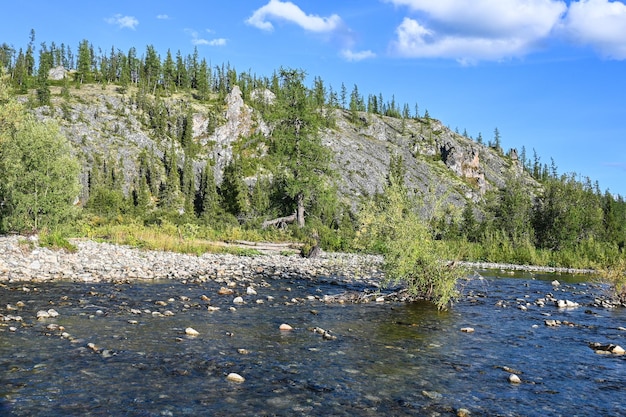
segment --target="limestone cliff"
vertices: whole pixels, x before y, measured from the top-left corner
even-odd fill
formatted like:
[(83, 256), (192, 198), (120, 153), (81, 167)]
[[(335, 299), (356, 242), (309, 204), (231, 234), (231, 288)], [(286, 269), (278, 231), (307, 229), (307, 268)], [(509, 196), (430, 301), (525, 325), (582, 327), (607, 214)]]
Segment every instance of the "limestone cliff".
[[(323, 143), (333, 151), (334, 157), (332, 164), (338, 174), (337, 185), (343, 199), (355, 207), (360, 197), (373, 194), (381, 190), (385, 182), (391, 155), (402, 155), (407, 170), (406, 181), (413, 190), (424, 192), (427, 205), (444, 204), (461, 207), (468, 201), (480, 201), (490, 189), (503, 187), (507, 176), (514, 175), (530, 187), (537, 186), (523, 170), (514, 153), (509, 157), (497, 151), (451, 131), (438, 120), (427, 118), (403, 120), (361, 112), (358, 123), (352, 123), (347, 111), (334, 109), (335, 127), (320, 132)], [(122, 94), (111, 87), (86, 86), (68, 99), (53, 95), (53, 106), (36, 108), (35, 113), (41, 118), (53, 118), (58, 120), (64, 132), (72, 142), (84, 166), (82, 180), (86, 190), (89, 169), (98, 161), (115, 161), (128, 186), (138, 174), (137, 162), (142, 154), (161, 161), (174, 143), (147, 125), (145, 111), (141, 110), (130, 94)], [(202, 150), (196, 155), (193, 165), (198, 176), (208, 162), (214, 167), (216, 179), (220, 182), (223, 169), (241, 147), (236, 145), (249, 142), (251, 137), (269, 138), (271, 129), (254, 108), (245, 102), (240, 87), (234, 86), (222, 104), (205, 105), (193, 101), (193, 137)], [(170, 120), (181, 120), (186, 105), (185, 98), (166, 98), (166, 111)], [(252, 100), (271, 102), (274, 96), (268, 91), (255, 91), (250, 95)], [(264, 157), (265, 145), (256, 141), (254, 150), (247, 149), (247, 157)], [(184, 155), (179, 145), (174, 141), (181, 169)], [(170, 134), (178, 134), (177, 127), (170, 122)], [(164, 169), (155, 174), (165, 177)], [(81, 199), (88, 198), (85, 192)]]

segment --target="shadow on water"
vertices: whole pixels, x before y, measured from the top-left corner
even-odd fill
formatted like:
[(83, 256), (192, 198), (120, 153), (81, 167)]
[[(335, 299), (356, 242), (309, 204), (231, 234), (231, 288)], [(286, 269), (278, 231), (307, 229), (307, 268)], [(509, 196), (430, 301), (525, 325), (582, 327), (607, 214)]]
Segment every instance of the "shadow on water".
[[(603, 288), (564, 276), (519, 276), (470, 280), (463, 283), (465, 296), (448, 311), (440, 312), (430, 302), (402, 303), (329, 304), (321, 301), (324, 295), (347, 290), (339, 286), (302, 280), (274, 281), (256, 287), (258, 295), (248, 295), (243, 284), (230, 296), (218, 296), (218, 283), (186, 284), (171, 281), (132, 285), (56, 283), (21, 286), (0, 286), (0, 314), (6, 317), (20, 315), (23, 321), (0, 321), (0, 416), (121, 415), (144, 416), (177, 415), (343, 415), (347, 416), (410, 415), (455, 415), (459, 407), (467, 408), (475, 415), (625, 415), (623, 400), (626, 390), (626, 357), (597, 355), (587, 345), (592, 341), (625, 345), (626, 311), (590, 307), (595, 292)], [(579, 308), (562, 310), (550, 305), (539, 307), (533, 302), (549, 293), (584, 304)], [(37, 311), (52, 308), (59, 312), (58, 318), (36, 320)], [(225, 377), (234, 371), (246, 379), (243, 383), (229, 382)], [(549, 327), (543, 323), (549, 318), (574, 324)], [(514, 385), (507, 382), (510, 372), (518, 373), (523, 383)], [(200, 333), (193, 338), (185, 334), (186, 327), (192, 327)], [(246, 303), (233, 306), (234, 296), (241, 295)], [(293, 331), (279, 331), (280, 323), (291, 324)], [(550, 284), (555, 278), (563, 283), (557, 289)], [(474, 327), (474, 333), (461, 332), (464, 327)], [(220, 309), (208, 312), (207, 303)], [(315, 328), (325, 329), (327, 338)]]

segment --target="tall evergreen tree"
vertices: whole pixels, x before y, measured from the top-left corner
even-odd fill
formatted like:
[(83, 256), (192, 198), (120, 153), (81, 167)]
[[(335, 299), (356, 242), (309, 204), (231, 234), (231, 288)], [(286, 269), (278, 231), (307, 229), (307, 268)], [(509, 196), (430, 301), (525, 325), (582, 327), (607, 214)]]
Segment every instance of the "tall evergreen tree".
[(91, 49), (87, 40), (83, 40), (79, 43), (78, 52), (78, 58), (76, 75), (76, 80), (78, 84), (82, 84), (90, 80), (91, 76), (91, 62), (92, 58), (91, 53)]
[(40, 52), (39, 64), (37, 78), (37, 96), (40, 106), (50, 105), (50, 95), (51, 95), (48, 78), (48, 73), (52, 65), (52, 55), (43, 43)]
[(163, 75), (163, 85), (165, 90), (168, 91), (175, 86), (175, 77), (176, 79), (175, 65), (172, 56), (171, 52), (168, 48), (166, 58), (164, 62), (162, 71)]
[(275, 159), (276, 169), (285, 173), (286, 181), (284, 193), (296, 202), (295, 212), (298, 226), (303, 228), (305, 224), (305, 207), (312, 202), (311, 198), (324, 186), (324, 179), (330, 172), (330, 155), (328, 149), (322, 145), (319, 134), (321, 122), (319, 113), (315, 111), (308, 97), (308, 91), (303, 82), (305, 75), (304, 71), (298, 70), (281, 68), (280, 73), (281, 86), (274, 105), (268, 119), (273, 126), (271, 142), (271, 151)]
[(243, 179), (243, 173), (241, 165), (238, 160), (231, 160), (229, 164), (224, 168), (223, 180), (220, 186), (220, 192), (225, 210), (235, 216), (240, 216), (248, 212), (250, 204), (249, 201), (249, 191), (247, 186)]
[(216, 217), (220, 211), (220, 198), (216, 184), (213, 169), (209, 162), (207, 163), (202, 172), (200, 191), (198, 198), (197, 210), (203, 218), (208, 219)]

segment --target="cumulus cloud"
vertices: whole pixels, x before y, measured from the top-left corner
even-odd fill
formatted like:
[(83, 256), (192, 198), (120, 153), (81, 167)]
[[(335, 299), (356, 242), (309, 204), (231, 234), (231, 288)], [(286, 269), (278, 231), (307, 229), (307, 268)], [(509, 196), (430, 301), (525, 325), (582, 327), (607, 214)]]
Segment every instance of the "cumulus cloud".
[(209, 40), (200, 38), (195, 38), (197, 39), (192, 39), (192, 44), (197, 45), (219, 46), (224, 46), (227, 44), (227, 40), (224, 38), (217, 38)]
[(399, 55), (413, 57), (434, 57), (453, 58), (463, 62), (470, 62), (478, 60), (495, 60), (523, 56), (533, 50), (552, 33), (567, 9), (566, 3), (559, 0), (474, 0), (470, 3), (463, 0), (384, 0), (395, 5), (408, 7), (415, 16), (405, 18), (396, 30), (397, 38), (392, 44), (392, 50)]
[(340, 53), (341, 56), (348, 61), (354, 62), (361, 61), (367, 59), (375, 58), (376, 54), (370, 50), (357, 51), (353, 51), (349, 49), (343, 49)]
[(626, 4), (617, 1), (601, 0), (582, 0), (571, 3), (567, 14), (561, 26), (566, 38), (578, 44), (588, 45), (595, 49), (602, 55), (607, 58), (622, 60), (626, 58)]
[(124, 28), (135, 29), (139, 22), (135, 17), (131, 16), (124, 16), (120, 14), (117, 14), (109, 18), (105, 19), (106, 22), (110, 24), (115, 25), (122, 29)]
[(168, 20), (170, 17), (166, 14), (160, 14), (156, 16), (157, 19), (162, 20)]
[(246, 20), (246, 23), (250, 25), (266, 31), (272, 31), (274, 27), (271, 21), (285, 21), (293, 23), (308, 31), (321, 33), (326, 32), (331, 32), (338, 28), (341, 24), (341, 19), (338, 15), (334, 14), (328, 17), (322, 17), (315, 15), (307, 14), (294, 3), (277, 0), (270, 0), (267, 4), (256, 10), (251, 17)]
[[(198, 32), (192, 29), (185, 29), (185, 32), (191, 36), (191, 43), (194, 45), (221, 46), (225, 46), (227, 43), (227, 39), (223, 38), (206, 39), (200, 36)], [(210, 30), (207, 30), (208, 33), (214, 33)]]

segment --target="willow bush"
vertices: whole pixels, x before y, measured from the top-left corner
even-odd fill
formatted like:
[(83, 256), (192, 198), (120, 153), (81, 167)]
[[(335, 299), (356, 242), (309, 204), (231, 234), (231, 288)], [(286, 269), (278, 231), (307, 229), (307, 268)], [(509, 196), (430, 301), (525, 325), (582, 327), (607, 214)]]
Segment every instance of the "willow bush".
[(420, 216), (416, 199), (409, 195), (402, 182), (391, 178), (382, 196), (366, 203), (360, 211), (360, 228), (357, 233), (357, 247), (377, 251), (384, 255), (384, 285), (406, 284), (408, 292), (413, 296), (430, 300), (436, 304), (439, 309), (445, 309), (451, 300), (457, 296), (457, 278), (465, 272), (449, 260), (449, 254), (442, 245), (437, 245), (427, 225)]

